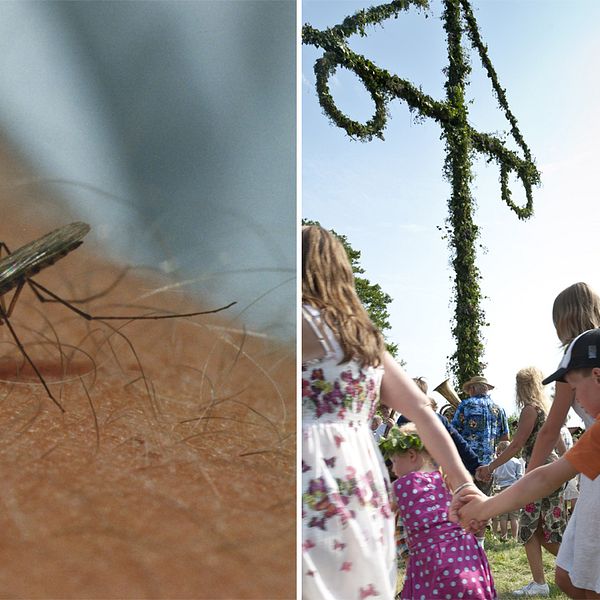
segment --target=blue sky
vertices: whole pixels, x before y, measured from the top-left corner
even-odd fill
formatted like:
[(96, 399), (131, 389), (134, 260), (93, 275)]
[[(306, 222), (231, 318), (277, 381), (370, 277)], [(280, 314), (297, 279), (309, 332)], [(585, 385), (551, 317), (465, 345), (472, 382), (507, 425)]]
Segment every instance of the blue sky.
[[(576, 281), (585, 281), (600, 291), (598, 232), (600, 217), (596, 176), (598, 159), (600, 76), (598, 72), (600, 1), (573, 0), (568, 3), (550, 0), (473, 0), (472, 4), (480, 32), (523, 135), (542, 174), (542, 185), (534, 190), (534, 217), (522, 222), (501, 201), (497, 167), (480, 159), (475, 162), (472, 189), (478, 207), (474, 217), (481, 231), (478, 265), (482, 275), (483, 307), (491, 327), (485, 328), (487, 377), (496, 387), (492, 396), (510, 413), (514, 412), (514, 376), (519, 369), (534, 364), (548, 374), (555, 369), (561, 353), (550, 316), (555, 294)], [(302, 60), (302, 215), (348, 236), (351, 245), (362, 252), (362, 264), (370, 281), (377, 282), (392, 296), (390, 340), (397, 342), (410, 376), (426, 376), (432, 388), (446, 378), (447, 358), (455, 350), (450, 331), (452, 276), (448, 248), (437, 227), (444, 225), (450, 189), (442, 174), (444, 150), (439, 127), (431, 121), (415, 122), (404, 103), (393, 101), (384, 141), (357, 142), (329, 123), (317, 102), (312, 65), (321, 52), (304, 45)], [(369, 31), (367, 38), (351, 38), (350, 47), (384, 68), (419, 85), (434, 98), (444, 100), (442, 69), (446, 66), (446, 42), (441, 19), (442, 3), (432, 0), (428, 18), (413, 9)], [(482, 132), (506, 132), (509, 126), (498, 107), (476, 52), (469, 50), (472, 68), (468, 91), (470, 123)], [(372, 115), (371, 99), (355, 77), (340, 69), (329, 83), (338, 106), (348, 115), (364, 123)], [(369, 3), (360, 2), (304, 0), (302, 20), (318, 28), (330, 27)], [(513, 199), (525, 200), (519, 183), (512, 182)]]

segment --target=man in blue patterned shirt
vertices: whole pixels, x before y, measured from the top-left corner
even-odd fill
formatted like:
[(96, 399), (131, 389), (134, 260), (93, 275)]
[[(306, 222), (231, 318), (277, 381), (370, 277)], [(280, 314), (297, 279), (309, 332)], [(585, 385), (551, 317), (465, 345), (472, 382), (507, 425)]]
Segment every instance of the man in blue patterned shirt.
[(508, 440), (509, 436), (508, 422), (505, 410), (493, 402), (488, 393), (494, 388), (483, 376), (471, 377), (463, 386), (463, 390), (470, 396), (459, 404), (452, 421), (453, 425), (467, 442), (473, 451), (478, 457), (481, 463), (485, 464), (494, 459), (496, 444), (500, 441)]
[[(483, 465), (494, 459), (496, 443), (509, 440), (508, 420), (504, 409), (493, 402), (488, 393), (495, 387), (487, 382), (486, 377), (476, 376), (463, 383), (463, 391), (470, 397), (460, 402), (451, 423), (462, 436)], [(477, 485), (486, 495), (491, 495), (492, 489), (492, 480), (486, 482), (475, 480)], [(482, 546), (484, 529), (476, 534)]]

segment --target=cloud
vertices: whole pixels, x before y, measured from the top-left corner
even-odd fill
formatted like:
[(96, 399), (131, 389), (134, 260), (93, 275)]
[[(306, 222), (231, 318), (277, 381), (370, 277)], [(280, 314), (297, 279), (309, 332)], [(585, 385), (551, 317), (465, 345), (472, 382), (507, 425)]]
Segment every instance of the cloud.
[(591, 150), (585, 150), (573, 155), (571, 155), (564, 159), (546, 163), (540, 166), (539, 169), (542, 175), (549, 175), (566, 171), (571, 170), (575, 167), (581, 167), (592, 160), (595, 156)]
[(302, 73), (302, 87), (311, 92), (314, 88), (314, 83), (308, 79), (304, 73)]

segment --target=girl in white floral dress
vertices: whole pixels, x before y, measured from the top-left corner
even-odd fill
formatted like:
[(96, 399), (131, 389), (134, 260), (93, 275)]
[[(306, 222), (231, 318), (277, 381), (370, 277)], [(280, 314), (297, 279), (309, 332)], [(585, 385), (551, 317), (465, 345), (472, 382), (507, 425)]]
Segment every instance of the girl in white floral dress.
[(394, 519), (390, 503), (390, 486), (385, 467), (370, 430), (370, 421), (380, 399), (385, 405), (400, 411), (416, 424), (433, 457), (444, 469), (451, 489), (473, 484), (471, 476), (463, 465), (449, 435), (429, 407), (427, 398), (385, 350), (382, 336), (372, 324), (356, 293), (351, 267), (342, 244), (332, 234), (318, 226), (308, 226), (302, 230), (303, 256), (302, 411), (303, 415), (302, 484), (302, 575), (303, 597), (309, 599), (365, 600), (370, 597), (385, 600), (394, 598), (396, 591)]

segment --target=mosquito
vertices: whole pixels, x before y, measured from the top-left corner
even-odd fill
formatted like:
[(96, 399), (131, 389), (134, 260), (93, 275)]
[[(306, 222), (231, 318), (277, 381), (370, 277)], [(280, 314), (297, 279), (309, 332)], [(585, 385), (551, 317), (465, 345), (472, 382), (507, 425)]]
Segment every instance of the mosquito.
[[(25, 285), (29, 287), (40, 302), (55, 302), (60, 303), (86, 320), (154, 320), (189, 317), (220, 312), (236, 304), (235, 302), (213, 310), (163, 315), (105, 316), (93, 315), (83, 311), (32, 279), (34, 275), (53, 264), (80, 246), (91, 228), (87, 223), (75, 222), (59, 228), (27, 244), (12, 252), (4, 242), (0, 242), (0, 326), (5, 324), (19, 349), (36, 374), (50, 398), (62, 412), (66, 411), (51, 392), (42, 375), (20, 341), (10, 321), (16, 303)], [(4, 297), (10, 290), (15, 290), (9, 303)], [(7, 255), (2, 257), (3, 250)]]

